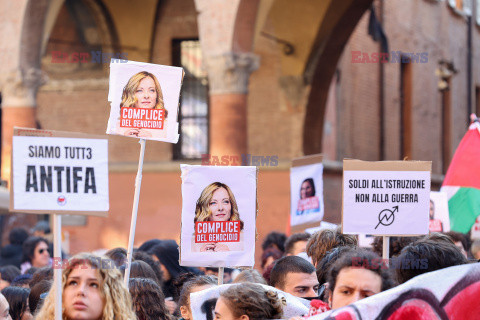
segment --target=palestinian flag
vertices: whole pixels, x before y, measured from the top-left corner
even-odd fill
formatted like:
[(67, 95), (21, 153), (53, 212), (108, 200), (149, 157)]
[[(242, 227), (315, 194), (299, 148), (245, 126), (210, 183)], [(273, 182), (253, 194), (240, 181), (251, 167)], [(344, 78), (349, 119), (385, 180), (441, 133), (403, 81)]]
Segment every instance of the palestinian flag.
[(478, 118), (472, 114), (472, 122), (468, 131), (461, 141), (456, 151), (446, 174), (441, 190), (447, 192), (450, 218), (451, 230), (463, 233), (468, 233), (474, 224), (476, 219), (480, 214), (480, 124)]

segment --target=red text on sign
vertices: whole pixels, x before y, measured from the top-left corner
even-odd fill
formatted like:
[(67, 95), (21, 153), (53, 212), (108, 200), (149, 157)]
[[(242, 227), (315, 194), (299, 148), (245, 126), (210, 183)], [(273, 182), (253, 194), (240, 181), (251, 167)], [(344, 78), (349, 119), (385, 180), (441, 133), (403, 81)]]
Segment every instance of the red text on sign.
[(120, 127), (125, 128), (135, 128), (158, 129), (163, 129), (164, 123), (164, 109), (150, 109), (142, 108), (126, 107), (121, 108)]
[(240, 242), (240, 232), (241, 230), (240, 221), (207, 221), (203, 222), (195, 222), (195, 243), (227, 242)]

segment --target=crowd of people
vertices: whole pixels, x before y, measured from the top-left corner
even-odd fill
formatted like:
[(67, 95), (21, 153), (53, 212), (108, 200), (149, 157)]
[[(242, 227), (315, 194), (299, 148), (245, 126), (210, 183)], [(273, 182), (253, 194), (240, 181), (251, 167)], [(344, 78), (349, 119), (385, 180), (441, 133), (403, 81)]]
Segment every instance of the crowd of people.
[[(480, 244), (479, 239), (472, 243), (466, 235), (453, 232), (431, 234), (419, 237), (392, 237), (390, 241), (390, 260), (381, 259), (382, 238), (376, 238), (370, 248), (359, 248), (357, 236), (344, 234), (338, 229), (324, 229), (313, 234), (299, 233), (288, 236), (279, 232), (273, 232), (264, 237), (261, 269), (225, 269), (223, 283), (232, 283), (221, 290), (218, 297), (202, 306), (207, 319), (285, 319), (284, 311), (288, 303), (280, 293), (285, 293), (291, 298), (309, 302), (316, 314), (343, 307), (401, 284), (421, 274), (453, 266), (477, 262), (480, 257)], [(73, 320), (88, 319), (126, 320), (193, 319), (191, 294), (214, 289), (219, 285), (217, 268), (187, 267), (179, 265), (179, 245), (173, 240), (151, 239), (134, 250), (128, 287), (124, 283), (123, 279), (127, 264), (127, 252), (125, 248), (113, 248), (100, 255), (89, 253), (79, 253), (57, 263), (53, 260), (49, 225), (42, 222), (31, 234), (26, 229), (16, 228), (9, 233), (9, 243), (0, 250), (0, 320), (54, 319), (55, 305), (55, 291), (53, 287), (53, 267), (62, 269), (62, 289), (63, 319)], [(313, 313), (297, 314), (293, 319), (299, 319)]]

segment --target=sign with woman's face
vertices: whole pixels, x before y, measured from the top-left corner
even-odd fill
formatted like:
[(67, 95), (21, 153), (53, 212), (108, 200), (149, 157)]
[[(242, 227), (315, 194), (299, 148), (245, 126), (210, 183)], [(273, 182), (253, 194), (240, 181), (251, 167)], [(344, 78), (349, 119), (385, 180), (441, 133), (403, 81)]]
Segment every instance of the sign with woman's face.
[(188, 266), (220, 267), (253, 266), (254, 260), (255, 227), (256, 209), (256, 167), (241, 167), (199, 166), (181, 165), (182, 173), (182, 193), (183, 199), (182, 218), (181, 251), (180, 259), (181, 265)]
[(291, 168), (290, 178), (291, 184), (291, 209), (290, 222), (291, 226), (301, 225), (309, 223), (319, 222), (322, 220), (324, 212), (323, 201), (323, 165), (320, 163), (301, 166)]
[(177, 116), (180, 92), (183, 76), (183, 68), (151, 64), (131, 61), (124, 63), (110, 63), (110, 78), (108, 99), (111, 103), (111, 111), (106, 134), (113, 134), (176, 143), (179, 139)]

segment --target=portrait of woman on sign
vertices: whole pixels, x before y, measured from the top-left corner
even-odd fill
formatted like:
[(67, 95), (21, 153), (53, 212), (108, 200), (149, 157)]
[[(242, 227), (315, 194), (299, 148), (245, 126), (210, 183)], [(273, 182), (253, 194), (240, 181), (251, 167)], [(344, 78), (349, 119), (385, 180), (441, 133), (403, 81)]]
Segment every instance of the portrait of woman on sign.
[(222, 267), (253, 266), (254, 262), (254, 248), (256, 228), (257, 197), (257, 168), (252, 166), (217, 166), (181, 165), (182, 191), (182, 212), (180, 256), (181, 266)]
[(124, 63), (110, 63), (110, 78), (108, 99), (111, 103), (111, 110), (108, 124), (107, 133), (131, 137), (176, 143), (178, 139), (178, 124), (177, 119), (180, 91), (184, 72), (182, 68), (151, 64), (131, 61)]
[[(238, 210), (238, 206), (233, 193), (227, 185), (220, 182), (215, 182), (208, 185), (202, 192), (196, 204), (194, 223), (195, 221), (195, 236), (193, 239), (192, 251), (201, 252), (238, 251), (243, 249), (243, 221), (241, 221)], [(224, 223), (218, 227), (216, 224), (204, 224), (200, 227), (198, 223), (203, 222), (234, 222), (232, 223)], [(214, 230), (209, 229), (209, 225), (215, 225), (215, 233), (205, 232)]]

